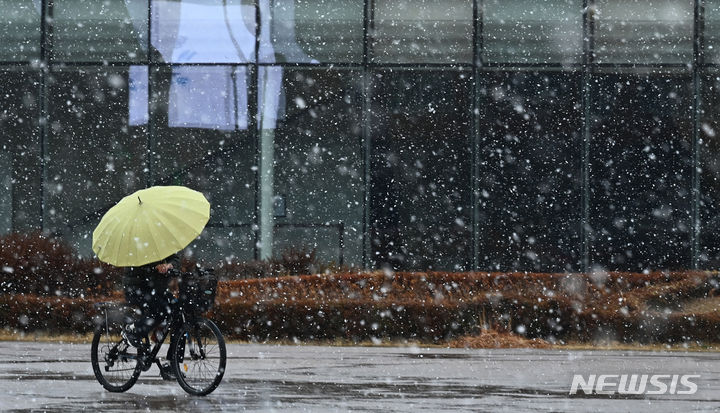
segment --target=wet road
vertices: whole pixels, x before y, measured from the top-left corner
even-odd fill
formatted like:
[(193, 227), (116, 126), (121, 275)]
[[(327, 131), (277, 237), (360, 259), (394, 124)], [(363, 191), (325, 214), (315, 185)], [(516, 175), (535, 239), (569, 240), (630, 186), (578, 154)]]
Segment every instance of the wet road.
[[(510, 350), (470, 350), (404, 347), (333, 347), (309, 346), (229, 345), (228, 370), (220, 387), (208, 397), (187, 396), (176, 383), (160, 381), (156, 366), (141, 376), (140, 381), (125, 394), (107, 393), (95, 380), (89, 360), (89, 344), (69, 344), (22, 342), (0, 342), (0, 410), (5, 411), (180, 411), (327, 412), (362, 411), (379, 412), (508, 411), (512, 412), (537, 411), (691, 412), (720, 410), (720, 353), (639, 352), (617, 351), (612, 352), (514, 349)], [(694, 374), (698, 390), (693, 395), (589, 395), (569, 396), (573, 374)]]

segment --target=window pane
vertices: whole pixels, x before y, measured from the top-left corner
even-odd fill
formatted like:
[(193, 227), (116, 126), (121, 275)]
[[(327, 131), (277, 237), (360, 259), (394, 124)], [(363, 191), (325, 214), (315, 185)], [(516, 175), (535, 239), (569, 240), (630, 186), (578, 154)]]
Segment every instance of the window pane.
[(467, 269), (471, 253), (471, 179), (471, 72), (418, 70), (404, 71), (378, 71), (374, 76), (372, 103), (372, 138), (370, 200), (370, 230), (372, 258), (377, 266), (389, 265), (398, 269), (435, 269), (458, 270)]
[(148, 0), (107, 1), (103, 0), (55, 0), (53, 8), (53, 59), (59, 61), (83, 61), (94, 62), (106, 60), (111, 61), (142, 61), (147, 59), (147, 20)]
[(707, 63), (720, 63), (720, 0), (705, 0), (704, 5), (704, 9), (705, 13), (704, 18), (704, 58)]
[(434, 0), (380, 0), (375, 2), (374, 17), (374, 26), (371, 30), (372, 42), (372, 61), (380, 63), (472, 63), (473, 6), (471, 0), (452, 0), (448, 1)]
[(260, 7), (263, 30), (270, 28), (269, 36), (261, 35), (260, 54), (260, 62), (298, 62), (302, 63), (323, 62), (362, 62), (363, 52), (363, 21), (364, 17), (363, 2), (354, 0), (331, 0), (327, 1), (311, 0), (276, 0), (268, 4), (266, 0), (260, 2)]
[(152, 0), (152, 45), (156, 53), (152, 59), (174, 63), (240, 63), (253, 62), (255, 58), (255, 8), (251, 0)]
[(582, 0), (552, 0), (548, 1), (526, 0), (487, 0), (483, 2), (482, 18), (482, 50), (484, 61), (494, 63), (577, 63), (581, 61), (582, 47)]
[(7, 69), (0, 71), (0, 128), (2, 132), (0, 139), (0, 234), (12, 229), (20, 231), (41, 228), (41, 210), (42, 206), (40, 196), (42, 189), (41, 145), (38, 120), (39, 106), (39, 74), (28, 71)]
[(580, 78), (578, 74), (557, 72), (541, 73), (489, 73), (484, 75), (480, 105), (482, 109), (480, 130), (482, 139), (480, 171), (479, 231), (481, 268), (488, 270), (513, 271), (547, 271), (558, 272), (579, 270), (580, 254), (580, 145), (581, 133)]
[(0, 61), (26, 61), (40, 58), (41, 14), (40, 1), (24, 0), (0, 0)]
[(184, 249), (183, 253), (193, 256), (200, 262), (211, 266), (215, 266), (224, 261), (228, 263), (234, 260), (242, 262), (254, 259), (254, 254), (255, 234), (250, 225), (246, 225), (234, 227), (220, 227), (210, 223), (205, 227), (201, 233), (189, 246)]
[(83, 253), (90, 254), (91, 234), (104, 212), (126, 195), (145, 186), (146, 180), (144, 171), (147, 134), (145, 126), (130, 126), (129, 121), (129, 78), (128, 69), (119, 68), (69, 69), (53, 72), (49, 96), (50, 118), (50, 135), (47, 149), (45, 195), (45, 225), (47, 230), (60, 233), (72, 238)]
[(707, 75), (702, 81), (703, 86), (702, 97), (703, 101), (700, 134), (700, 206), (700, 268), (711, 269), (720, 269), (720, 114), (720, 74)]
[(691, 171), (692, 159), (691, 132), (692, 82), (688, 75), (636, 75), (611, 74), (595, 76), (592, 80), (594, 101), (592, 105), (590, 161), (590, 199), (591, 259), (595, 264), (611, 270), (641, 271), (647, 269), (690, 269), (690, 245)]
[(340, 252), (340, 237), (338, 226), (311, 226), (315, 224), (344, 224), (345, 258), (352, 263), (360, 264), (362, 255), (363, 181), (361, 138), (362, 74), (353, 70), (315, 69), (287, 69), (272, 67), (261, 79), (270, 82), (281, 82), (281, 93), (273, 92), (274, 87), (259, 88), (268, 91), (266, 100), (262, 95), (259, 99), (277, 107), (274, 121), (263, 120), (264, 128), (270, 128), (274, 142), (274, 195), (284, 206), (283, 217), (276, 217), (275, 245), (274, 250), (276, 254), (289, 247), (316, 249), (322, 262), (338, 261)]
[(150, 167), (151, 181), (156, 184), (185, 185), (204, 193), (211, 205), (211, 224), (231, 225), (247, 224), (253, 221), (254, 212), (255, 172), (255, 144), (248, 130), (247, 108), (249, 72), (246, 67), (214, 66), (182, 66), (160, 68), (152, 72), (153, 79), (151, 163)]
[(692, 61), (693, 45), (693, 19), (694, 13), (693, 0), (596, 0), (595, 54), (597, 63), (688, 63)]

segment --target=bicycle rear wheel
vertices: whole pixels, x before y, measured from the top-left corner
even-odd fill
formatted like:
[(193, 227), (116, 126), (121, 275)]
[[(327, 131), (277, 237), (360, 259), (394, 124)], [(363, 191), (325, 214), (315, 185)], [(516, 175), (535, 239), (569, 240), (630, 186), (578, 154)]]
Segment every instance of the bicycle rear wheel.
[(188, 393), (201, 396), (209, 394), (217, 388), (223, 377), (226, 365), (226, 349), (224, 339), (219, 329), (212, 321), (201, 318), (194, 322), (185, 324), (174, 342), (171, 363), (179, 384)]
[(121, 333), (124, 324), (120, 321), (114, 321), (109, 319), (99, 324), (94, 335), (91, 347), (91, 360), (94, 374), (99, 383), (107, 390), (111, 392), (124, 392), (131, 388), (136, 382), (142, 370), (142, 363), (140, 363), (137, 349), (131, 346), (122, 338)]

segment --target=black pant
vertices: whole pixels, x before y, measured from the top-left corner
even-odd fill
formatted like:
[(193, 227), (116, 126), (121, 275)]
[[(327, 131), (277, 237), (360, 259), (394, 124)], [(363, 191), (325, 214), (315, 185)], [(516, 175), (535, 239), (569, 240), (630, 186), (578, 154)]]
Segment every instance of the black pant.
[(134, 329), (140, 336), (145, 337), (156, 327), (165, 320), (166, 320), (171, 311), (171, 303), (174, 298), (172, 294), (166, 289), (162, 291), (134, 286), (125, 286), (124, 290), (126, 301), (131, 305), (139, 307), (141, 312), (141, 317), (134, 322)]

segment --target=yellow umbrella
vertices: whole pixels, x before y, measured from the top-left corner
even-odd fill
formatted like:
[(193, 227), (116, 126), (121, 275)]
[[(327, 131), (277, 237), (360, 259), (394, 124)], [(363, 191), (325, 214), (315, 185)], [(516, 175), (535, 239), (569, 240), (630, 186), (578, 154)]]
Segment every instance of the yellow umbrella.
[(184, 248), (201, 233), (209, 218), (210, 204), (201, 193), (182, 186), (157, 186), (138, 191), (124, 198), (104, 215), (93, 233), (92, 249), (101, 261), (120, 267), (139, 266), (161, 260)]

